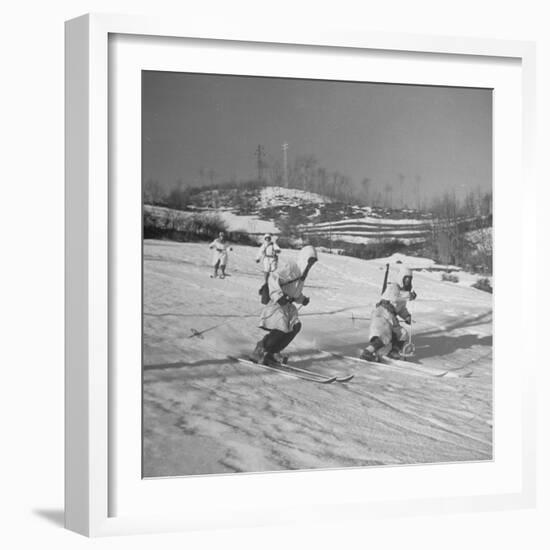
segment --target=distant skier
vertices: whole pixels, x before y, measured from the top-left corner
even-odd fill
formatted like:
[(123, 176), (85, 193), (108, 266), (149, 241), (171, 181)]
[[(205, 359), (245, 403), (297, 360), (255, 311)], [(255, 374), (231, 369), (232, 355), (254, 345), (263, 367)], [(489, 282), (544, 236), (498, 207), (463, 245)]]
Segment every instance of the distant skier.
[(296, 262), (292, 260), (288, 260), (275, 271), (271, 272), (268, 279), (269, 295), (269, 301), (262, 310), (260, 320), (260, 327), (269, 332), (263, 339), (258, 342), (251, 358), (256, 362), (266, 364), (283, 361), (280, 352), (288, 346), (302, 328), (295, 303), (305, 306), (309, 304), (310, 299), (302, 294), (305, 281), (313, 264), (317, 261), (317, 252), (313, 246), (305, 246), (300, 251)]
[(262, 262), (263, 271), (264, 273), (265, 283), (267, 284), (270, 273), (276, 271), (278, 264), (278, 256), (281, 252), (280, 248), (273, 240), (272, 235), (268, 233), (264, 236), (264, 240), (256, 257), (256, 263)]
[(384, 355), (395, 358), (401, 357), (403, 348), (408, 338), (409, 332), (399, 323), (399, 318), (409, 325), (411, 324), (411, 316), (406, 306), (407, 301), (416, 299), (417, 295), (412, 289), (412, 269), (402, 265), (395, 280), (389, 283), (384, 291), (371, 316), (371, 321), (369, 333), (369, 343), (361, 353), (359, 358), (371, 361), (377, 361)]
[(213, 256), (212, 260), (214, 269), (214, 274), (210, 277), (216, 278), (218, 275), (218, 269), (221, 270), (220, 278), (224, 279), (226, 275), (225, 271), (228, 260), (228, 250), (233, 251), (232, 247), (230, 247), (225, 238), (225, 234), (222, 230), (214, 241), (208, 247), (213, 250)]

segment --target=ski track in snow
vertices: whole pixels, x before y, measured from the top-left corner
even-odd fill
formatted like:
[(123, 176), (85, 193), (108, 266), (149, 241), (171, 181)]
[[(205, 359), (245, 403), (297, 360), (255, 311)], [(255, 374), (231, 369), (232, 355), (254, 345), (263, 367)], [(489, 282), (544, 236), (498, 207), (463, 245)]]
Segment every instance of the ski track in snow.
[[(380, 263), (322, 253), (306, 284), (305, 294), (312, 298), (309, 306), (300, 310), (304, 329), (288, 349), (294, 364), (325, 374), (356, 374), (348, 384), (322, 385), (290, 378), (230, 361), (226, 356), (249, 353), (264, 333), (257, 326), (260, 305), (257, 291), (263, 277), (255, 261), (256, 248), (237, 246), (230, 252), (227, 279), (210, 279), (210, 252), (205, 244), (144, 241), (144, 472), (145, 477), (200, 474), (485, 460), (492, 459), (492, 296), (477, 290), (434, 281), (432, 276), (415, 273), (414, 283), (419, 299), (411, 304), (413, 335), (419, 362), (428, 367), (450, 370), (472, 369), (471, 378), (431, 378), (362, 364), (319, 353), (321, 349), (354, 356), (366, 341), (370, 312), (378, 299), (384, 271)], [(294, 256), (296, 252), (284, 249), (281, 258)]]

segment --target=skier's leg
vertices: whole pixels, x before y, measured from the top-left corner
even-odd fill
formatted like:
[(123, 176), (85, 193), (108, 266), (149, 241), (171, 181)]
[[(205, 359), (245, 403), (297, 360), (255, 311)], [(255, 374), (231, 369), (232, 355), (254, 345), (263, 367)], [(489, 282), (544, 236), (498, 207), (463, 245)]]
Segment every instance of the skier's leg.
[(370, 361), (378, 361), (378, 353), (384, 346), (383, 341), (377, 336), (373, 336), (370, 340), (366, 348), (361, 352), (360, 357), (362, 359)]
[(407, 330), (400, 325), (398, 325), (393, 328), (392, 333), (392, 347), (390, 352), (387, 356), (394, 358), (400, 358), (402, 353), (403, 348), (407, 340), (408, 336)]
[(217, 260), (214, 265), (214, 271), (213, 276), (216, 277), (217, 277), (219, 265), (220, 264), (220, 260)]
[(300, 322), (297, 322), (293, 327), (292, 331), (287, 333), (279, 331), (280, 333), (276, 341), (272, 343), (270, 351), (272, 354), (279, 353), (287, 347), (294, 339), (300, 331), (302, 326)]
[(262, 340), (258, 341), (252, 355), (253, 360), (259, 363), (266, 363), (269, 359), (273, 359), (273, 354), (278, 346), (278, 342), (285, 333), (276, 329), (272, 329), (266, 334)]
[(264, 364), (263, 363), (267, 353), (264, 347), (264, 339), (263, 339), (259, 341), (258, 341), (254, 350), (251, 356), (252, 360), (258, 363)]
[(258, 342), (252, 355), (253, 360), (260, 363), (264, 363), (274, 359), (274, 355), (279, 353), (288, 346), (300, 331), (301, 329), (301, 323), (297, 322), (294, 326), (291, 332), (287, 333), (276, 329), (270, 330), (268, 334), (263, 339)]
[(279, 347), (279, 343), (282, 338), (284, 338), (285, 332), (276, 329), (272, 330), (262, 340), (264, 350), (270, 355), (277, 352)]

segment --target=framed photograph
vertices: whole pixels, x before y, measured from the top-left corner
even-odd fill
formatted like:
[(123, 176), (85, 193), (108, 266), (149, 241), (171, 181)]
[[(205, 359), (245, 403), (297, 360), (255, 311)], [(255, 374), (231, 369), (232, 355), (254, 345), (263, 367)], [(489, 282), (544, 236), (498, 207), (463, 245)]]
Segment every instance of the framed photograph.
[(89, 14), (66, 23), (66, 528), (91, 536), (307, 522), (357, 520), (371, 517), (532, 507), (535, 496), (535, 352), (526, 335), (536, 302), (528, 268), (536, 252), (534, 241), (536, 190), (531, 174), (534, 107), (534, 47), (532, 43), (330, 30), (224, 31), (161, 19)]

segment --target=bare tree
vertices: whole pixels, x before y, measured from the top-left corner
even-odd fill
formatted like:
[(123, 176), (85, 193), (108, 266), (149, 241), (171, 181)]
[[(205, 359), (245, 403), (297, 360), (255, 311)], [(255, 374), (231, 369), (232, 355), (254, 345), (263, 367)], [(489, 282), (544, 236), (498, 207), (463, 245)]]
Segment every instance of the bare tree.
[(385, 187), (384, 185), (384, 189), (386, 196), (386, 200), (385, 205), (388, 209), (393, 207), (393, 187), (390, 183), (386, 183)]
[(268, 175), (268, 179), (271, 185), (277, 186), (281, 186), (283, 183), (283, 170), (282, 161), (277, 158), (270, 157), (267, 167)]
[(256, 162), (257, 171), (258, 175), (258, 184), (262, 185), (264, 178), (264, 171), (266, 167), (265, 155), (265, 151), (263, 146), (259, 144), (255, 150)]
[(148, 179), (145, 184), (143, 190), (143, 200), (144, 204), (162, 204), (165, 198), (165, 193), (162, 187), (158, 181), (152, 179)]
[(492, 272), (493, 242), (492, 219), (492, 192), (483, 194), (478, 190), (476, 205), (477, 221), (478, 228), (474, 234), (474, 244), (476, 247), (484, 272)]
[(317, 170), (317, 172), (318, 190), (321, 194), (326, 195), (328, 191), (328, 177), (327, 172), (325, 168), (319, 167)]
[(419, 175), (415, 175), (415, 189), (416, 209), (418, 210), (422, 210), (422, 205), (420, 189), (420, 183), (421, 179)]
[(461, 233), (459, 209), (458, 201), (454, 192), (450, 193), (446, 193), (440, 198), (433, 200), (431, 209), (436, 218), (433, 227), (434, 244), (437, 254), (441, 261), (447, 264), (459, 264), (462, 262), (464, 246), (464, 237)]
[(370, 191), (371, 179), (369, 178), (363, 178), (362, 183), (361, 181), (362, 190), (364, 198), (366, 204), (370, 203), (369, 202), (370, 194), (369, 196)]
[(404, 189), (405, 176), (401, 173), (398, 174), (398, 175), (400, 190), (400, 207), (403, 208), (405, 204)]
[(210, 186), (213, 187), (217, 176), (216, 172), (212, 169), (208, 170), (208, 175)]

